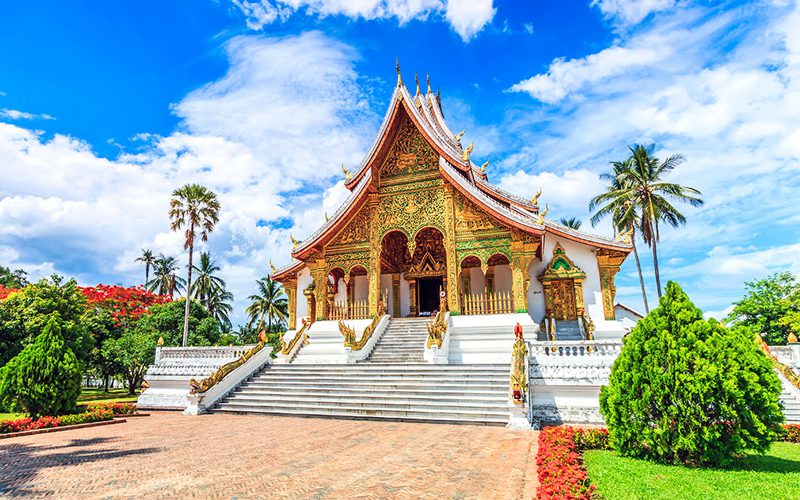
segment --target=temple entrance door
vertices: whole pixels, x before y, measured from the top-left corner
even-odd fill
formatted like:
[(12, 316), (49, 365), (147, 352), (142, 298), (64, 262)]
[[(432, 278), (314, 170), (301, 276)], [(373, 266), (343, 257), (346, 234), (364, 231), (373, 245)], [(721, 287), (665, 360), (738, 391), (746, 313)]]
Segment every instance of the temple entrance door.
[(573, 320), (577, 319), (577, 312), (575, 296), (574, 279), (559, 279), (552, 282), (553, 306), (553, 313), (556, 320)]
[(440, 276), (435, 278), (422, 278), (418, 280), (418, 284), (419, 290), (418, 294), (419, 300), (419, 307), (418, 311), (420, 316), (426, 316), (431, 314), (439, 309), (440, 301), (440, 291), (443, 284), (443, 280)]

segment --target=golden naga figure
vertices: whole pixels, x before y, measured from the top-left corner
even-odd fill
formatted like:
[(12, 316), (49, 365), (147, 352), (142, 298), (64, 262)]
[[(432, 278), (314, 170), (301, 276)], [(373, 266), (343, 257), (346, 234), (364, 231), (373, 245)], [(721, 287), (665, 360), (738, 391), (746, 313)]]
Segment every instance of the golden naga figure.
[(341, 168), (345, 176), (345, 180), (346, 182), (350, 180), (352, 178), (352, 174), (342, 163)]
[(544, 223), (545, 217), (549, 212), (549, 204), (546, 204), (545, 210), (540, 213), (539, 213), (537, 218), (536, 223), (540, 225)]
[(293, 250), (296, 249), (299, 244), (299, 241), (295, 239), (291, 233), (290, 234), (290, 239), (292, 243), (292, 248)]
[(480, 170), (481, 172), (485, 172), (486, 167), (488, 166), (490, 162), (488, 161), (485, 162), (485, 163), (481, 165)]
[(531, 202), (533, 205), (538, 205), (538, 202), (540, 197), (542, 193), (542, 189), (540, 188), (535, 194), (532, 199)]
[(277, 270), (273, 263), (271, 259), (269, 260), (269, 264), (271, 271), (272, 274), (275, 274)]
[(631, 244), (633, 232), (633, 228), (631, 228), (624, 232), (618, 233), (617, 238), (617, 240), (623, 242), (627, 244)]
[(465, 133), (465, 130), (462, 130), (461, 132), (454, 136), (455, 140), (458, 142), (460, 142)]
[(462, 159), (465, 161), (469, 161), (469, 158), (474, 148), (474, 144), (470, 142), (470, 145), (465, 148), (462, 153)]

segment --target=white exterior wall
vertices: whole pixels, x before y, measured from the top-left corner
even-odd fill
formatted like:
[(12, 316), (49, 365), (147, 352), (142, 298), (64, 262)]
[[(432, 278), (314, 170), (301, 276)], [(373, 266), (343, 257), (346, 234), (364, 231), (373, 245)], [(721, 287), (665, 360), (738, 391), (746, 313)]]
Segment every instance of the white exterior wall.
[(494, 288), (495, 292), (512, 292), (512, 272), (509, 265), (499, 265), (494, 267)]
[(392, 315), (392, 307), (394, 296), (392, 286), (392, 274), (382, 274), (380, 279), (381, 289), (381, 297), (384, 292), (388, 290), (387, 301), (386, 307), (389, 314)]
[(303, 292), (307, 286), (311, 284), (313, 280), (307, 267), (303, 267), (297, 274), (296, 312), (297, 322), (297, 327), (301, 327), (301, 318), (308, 316), (307, 300)]
[(530, 278), (530, 282), (527, 294), (528, 312), (531, 317), (537, 325), (541, 322), (545, 315), (545, 305), (544, 300), (543, 287), (541, 283), (538, 279), (538, 275), (543, 267), (542, 262), (537, 259), (529, 264), (528, 270)]
[(470, 292), (473, 294), (483, 294), (485, 289), (485, 278), (483, 273), (480, 267), (469, 268), (470, 274)]
[(347, 287), (343, 278), (339, 278), (337, 286), (337, 291), (334, 297), (334, 304), (342, 304), (346, 303), (347, 299)]
[(400, 294), (401, 300), (400, 302), (401, 316), (404, 317), (408, 316), (410, 313), (410, 287), (408, 281), (405, 280), (405, 274), (403, 273), (400, 280)]
[(368, 300), (369, 294), (369, 283), (368, 276), (363, 275), (361, 276), (356, 276), (350, 279), (354, 279), (354, 301), (363, 301)]

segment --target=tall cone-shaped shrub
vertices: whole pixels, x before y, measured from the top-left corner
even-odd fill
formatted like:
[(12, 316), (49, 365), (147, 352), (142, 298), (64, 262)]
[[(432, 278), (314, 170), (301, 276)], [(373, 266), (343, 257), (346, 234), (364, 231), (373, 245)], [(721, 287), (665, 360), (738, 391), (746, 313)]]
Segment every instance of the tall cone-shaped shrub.
[(6, 407), (23, 410), (34, 418), (44, 415), (60, 415), (73, 410), (80, 392), (81, 373), (77, 358), (71, 349), (66, 345), (57, 321), (51, 318), (34, 341), (13, 358), (0, 371), (0, 404)]
[(676, 283), (670, 282), (656, 309), (638, 323), (624, 341), (624, 346), (611, 371), (609, 386), (602, 388), (600, 398), (601, 411), (607, 423), (611, 445), (623, 455), (674, 463), (721, 465), (746, 450), (764, 452), (778, 435), (783, 417), (778, 401), (781, 387), (770, 360), (758, 347), (753, 333), (743, 328), (729, 330), (714, 319), (703, 320), (702, 313)]

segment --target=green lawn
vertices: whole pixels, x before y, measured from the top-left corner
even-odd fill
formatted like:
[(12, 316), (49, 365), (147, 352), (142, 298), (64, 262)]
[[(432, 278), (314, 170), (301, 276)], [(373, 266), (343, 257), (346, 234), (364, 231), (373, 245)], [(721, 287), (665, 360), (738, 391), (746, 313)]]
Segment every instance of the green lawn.
[(25, 415), (21, 413), (0, 413), (0, 421), (11, 420), (15, 420), (20, 419), (25, 417)]
[(648, 461), (621, 457), (611, 451), (587, 451), (584, 455), (584, 462), (591, 480), (603, 498), (610, 499), (787, 499), (800, 498), (800, 443), (774, 443), (770, 451), (764, 456), (748, 455), (729, 468), (723, 469), (706, 469), (656, 464)]
[(138, 396), (138, 392), (135, 396), (128, 396), (128, 390), (123, 388), (109, 389), (108, 394), (101, 389), (93, 388), (83, 388), (81, 394), (78, 399), (78, 404), (84, 404), (92, 402), (135, 402)]

